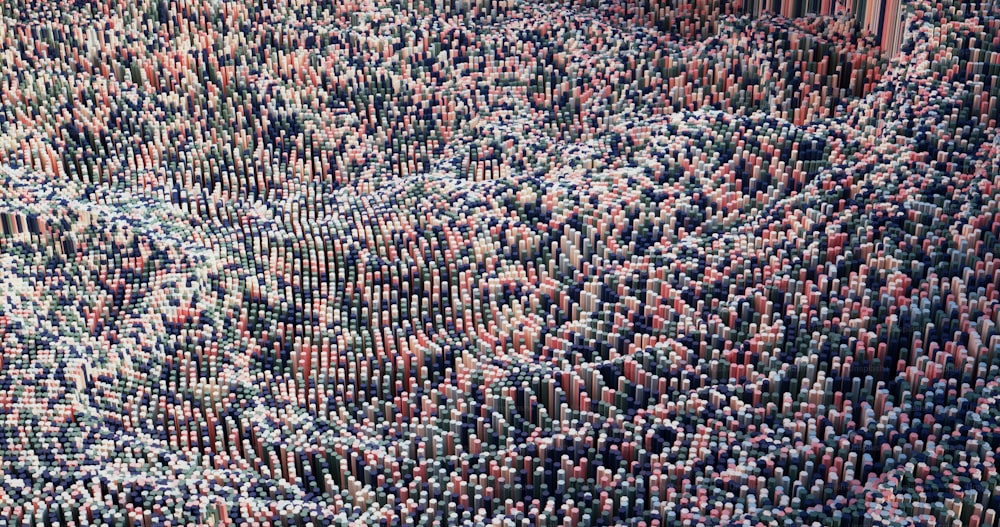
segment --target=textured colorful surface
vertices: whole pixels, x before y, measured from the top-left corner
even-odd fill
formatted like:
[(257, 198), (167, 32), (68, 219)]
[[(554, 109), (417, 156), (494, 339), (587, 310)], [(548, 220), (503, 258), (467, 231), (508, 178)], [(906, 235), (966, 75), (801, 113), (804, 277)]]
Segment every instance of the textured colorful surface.
[(1000, 13), (987, 3), (896, 3), (903, 26), (824, 3), (825, 16), (779, 17), (727, 3), (454, 1), (450, 2), (7, 2), (0, 6), (0, 160), (4, 165), (0, 187), (0, 525), (527, 525), (563, 527), (709, 525), (993, 525), (1000, 505), (995, 452), (1000, 448), (997, 237), (1000, 233), (1000, 139), (996, 134), (1000, 72)]

